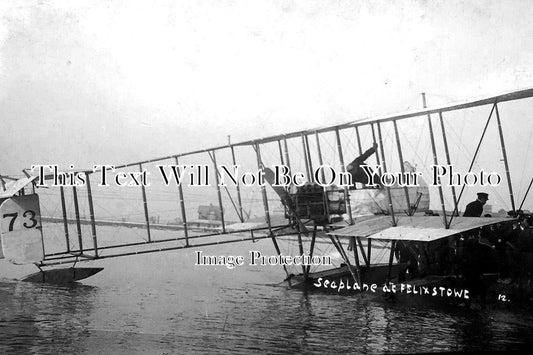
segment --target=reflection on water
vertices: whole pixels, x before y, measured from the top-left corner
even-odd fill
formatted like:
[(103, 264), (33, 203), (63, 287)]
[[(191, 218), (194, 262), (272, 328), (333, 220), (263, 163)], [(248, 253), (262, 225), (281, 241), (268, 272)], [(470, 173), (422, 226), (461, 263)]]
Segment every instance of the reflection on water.
[[(281, 270), (270, 267), (259, 269), (248, 266), (232, 269), (194, 266), (194, 250), (156, 255), (112, 260), (95, 264), (106, 268), (102, 273), (72, 287), (45, 286), (11, 281), (0, 282), (0, 352), (69, 353), (133, 353), (236, 352), (279, 352), (302, 353), (345, 352), (364, 353), (493, 350), (514, 349), (531, 339), (533, 319), (532, 315), (500, 310), (479, 311), (454, 308), (438, 309), (416, 304), (386, 303), (358, 295), (344, 296), (294, 290), (272, 285), (284, 278)], [(237, 248), (226, 246), (219, 254), (246, 255), (249, 244)], [(254, 247), (271, 253), (268, 243), (257, 243)]]

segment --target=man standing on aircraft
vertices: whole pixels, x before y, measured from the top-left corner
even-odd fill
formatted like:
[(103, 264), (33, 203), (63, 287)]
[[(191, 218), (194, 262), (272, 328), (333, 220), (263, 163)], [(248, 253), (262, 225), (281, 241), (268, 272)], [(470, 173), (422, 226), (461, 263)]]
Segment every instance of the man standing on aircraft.
[[(366, 165), (365, 160), (369, 157), (376, 152), (378, 146), (377, 143), (374, 143), (373, 146), (366, 151), (360, 156), (354, 159), (347, 167), (347, 172), (351, 174), (353, 187), (355, 187), (356, 182), (367, 184), (370, 182), (367, 175), (361, 166)], [(380, 179), (375, 179), (378, 180)]]
[(487, 193), (479, 192), (481, 193), (477, 193), (478, 198), (474, 201), (468, 204), (466, 207), (463, 217), (479, 217), (482, 215), (483, 211), (483, 207), (488, 200), (488, 195)]

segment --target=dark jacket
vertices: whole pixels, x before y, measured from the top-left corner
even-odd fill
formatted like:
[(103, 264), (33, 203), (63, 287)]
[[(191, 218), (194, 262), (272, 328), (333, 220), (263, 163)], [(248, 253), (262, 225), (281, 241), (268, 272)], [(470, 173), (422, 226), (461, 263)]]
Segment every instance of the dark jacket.
[(375, 149), (372, 147), (366, 151), (360, 156), (353, 160), (347, 167), (347, 171), (351, 174), (352, 178), (352, 183), (354, 184), (357, 182), (365, 184), (368, 184), (369, 182), (367, 175), (361, 167), (361, 165), (365, 165), (365, 160), (370, 156), (375, 153)]
[(533, 238), (531, 238), (531, 232), (529, 228), (529, 227), (526, 228), (521, 230), (519, 233), (517, 244), (519, 251), (523, 252), (527, 252), (529, 253), (533, 252)]
[(465, 211), (463, 215), (463, 217), (479, 217), (482, 215), (483, 211), (483, 205), (479, 200), (475, 200), (467, 205)]

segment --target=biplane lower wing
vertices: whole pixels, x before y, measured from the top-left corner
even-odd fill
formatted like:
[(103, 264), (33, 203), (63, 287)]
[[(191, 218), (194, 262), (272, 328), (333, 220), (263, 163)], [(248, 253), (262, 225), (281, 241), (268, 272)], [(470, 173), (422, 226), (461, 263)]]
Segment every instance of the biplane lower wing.
[[(235, 223), (226, 225), (226, 230), (229, 232), (241, 232), (250, 230), (261, 229), (267, 229), (268, 225), (263, 218), (254, 218), (244, 222)], [(287, 228), (291, 226), (286, 220), (285, 216), (281, 215), (270, 215), (271, 225), (276, 227), (278, 229), (282, 229), (285, 224)]]
[(403, 216), (397, 217), (397, 225), (393, 226), (390, 216), (376, 216), (372, 218), (367, 218), (359, 222), (356, 220), (354, 225), (349, 226), (329, 232), (328, 234), (340, 237), (358, 237), (379, 240), (404, 240), (430, 242), (460, 233), (486, 226), (513, 221), (509, 218), (457, 217), (453, 219), (452, 223), (448, 229), (444, 229), (441, 218), (434, 216)]

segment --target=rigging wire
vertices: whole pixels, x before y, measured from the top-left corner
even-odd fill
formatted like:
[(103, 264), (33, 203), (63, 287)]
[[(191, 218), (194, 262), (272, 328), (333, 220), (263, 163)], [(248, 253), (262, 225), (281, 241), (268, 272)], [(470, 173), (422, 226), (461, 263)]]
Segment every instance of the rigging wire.
[[(471, 159), (472, 158), (466, 154), (469, 150), (465, 145), (461, 143), (463, 149), (459, 149), (459, 154), (463, 156), (463, 158), (467, 161)], [(506, 199), (499, 193), (497, 189), (493, 189), (491, 193), (495, 195), (497, 200), (506, 204)], [(454, 127), (446, 127), (448, 133), (448, 128), (450, 128), (450, 130), (455, 136), (459, 140), (457, 141), (462, 142), (462, 133), (460, 137), (459, 134), (452, 128)], [(480, 169), (481, 167), (481, 162), (480, 161), (476, 159), (477, 160), (473, 162), (473, 167)], [(463, 129), (461, 129), (461, 133), (465, 131), (464, 126), (464, 120), (462, 120), (463, 124)]]

